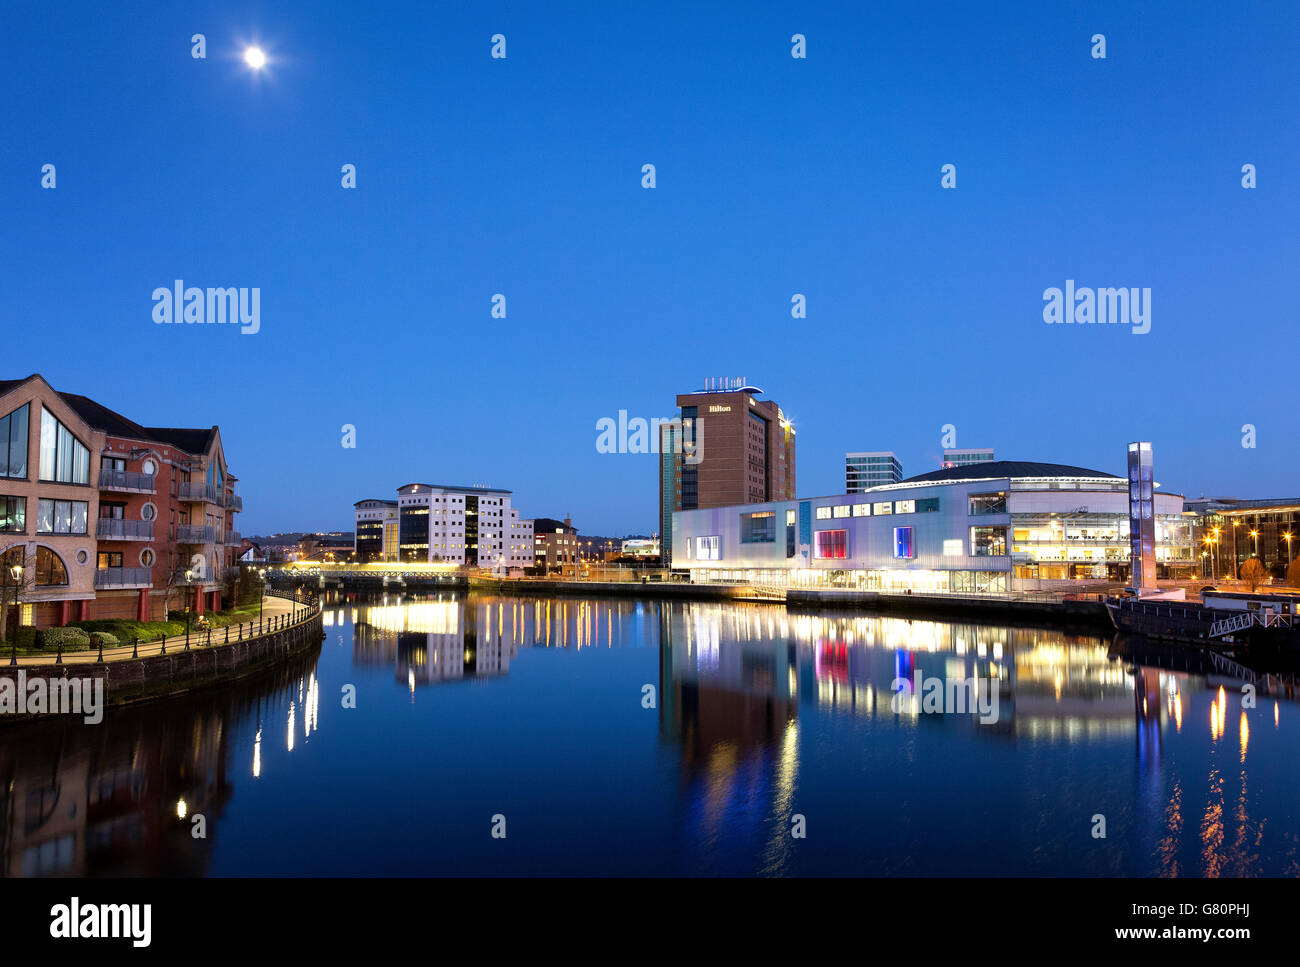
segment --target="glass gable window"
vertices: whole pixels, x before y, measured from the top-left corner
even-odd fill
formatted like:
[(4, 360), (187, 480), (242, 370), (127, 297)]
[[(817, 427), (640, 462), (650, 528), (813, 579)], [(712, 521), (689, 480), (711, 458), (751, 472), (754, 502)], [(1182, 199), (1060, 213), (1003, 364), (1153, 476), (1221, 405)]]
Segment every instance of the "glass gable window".
[(969, 514), (974, 515), (1007, 513), (1007, 499), (1005, 493), (973, 494), (969, 496)]
[(704, 536), (696, 538), (696, 560), (720, 560), (720, 536)]
[(740, 522), (740, 539), (742, 543), (767, 543), (775, 541), (775, 515), (773, 511), (742, 514)]
[(37, 534), (68, 534), (83, 535), (87, 533), (88, 502), (42, 499), (38, 500), (38, 515)]
[(26, 533), (26, 498), (10, 496), (0, 496), (0, 533)]
[(1001, 556), (1007, 554), (1007, 527), (970, 527), (971, 541), (971, 556)]
[(894, 558), (909, 559), (914, 558), (913, 533), (913, 528), (909, 526), (894, 528)]
[(815, 556), (819, 559), (845, 559), (847, 555), (847, 532), (843, 530), (823, 530), (815, 532)]
[(27, 478), (28, 423), (29, 403), (0, 418), (0, 477), (19, 478)]
[(64, 426), (43, 407), (40, 441), (40, 480), (47, 482), (89, 484), (90, 453), (88, 449)]

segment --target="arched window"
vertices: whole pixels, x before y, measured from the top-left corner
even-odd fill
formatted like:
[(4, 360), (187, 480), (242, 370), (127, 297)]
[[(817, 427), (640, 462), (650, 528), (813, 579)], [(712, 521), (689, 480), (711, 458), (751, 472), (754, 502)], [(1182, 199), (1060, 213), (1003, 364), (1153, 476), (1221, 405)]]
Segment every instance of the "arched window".
[(0, 569), (4, 572), (0, 574), (0, 585), (7, 587), (14, 587), (14, 578), (9, 569), (16, 564), (25, 565), (25, 545), (20, 544), (9, 548), (0, 555)]
[(58, 555), (44, 546), (38, 546), (36, 557), (36, 577), (35, 582), (38, 587), (59, 586), (66, 586), (68, 582), (65, 564)]

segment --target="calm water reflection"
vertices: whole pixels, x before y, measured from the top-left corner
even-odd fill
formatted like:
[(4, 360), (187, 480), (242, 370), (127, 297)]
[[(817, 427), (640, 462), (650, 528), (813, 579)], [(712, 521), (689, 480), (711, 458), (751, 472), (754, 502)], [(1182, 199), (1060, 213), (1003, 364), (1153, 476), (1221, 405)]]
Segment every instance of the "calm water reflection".
[[(1046, 630), (868, 616), (789, 614), (779, 605), (447, 596), (441, 599), (332, 601), (326, 608), (326, 643), (293, 667), (193, 697), (110, 712), (98, 728), (62, 721), (0, 731), (0, 860), (7, 875), (102, 874), (956, 874), (1297, 875), (1300, 871), (1300, 775), (1290, 748), (1300, 722), (1293, 682), (1260, 680), (1257, 707), (1242, 709), (1240, 682), (1177, 665), (1122, 642)], [(949, 678), (992, 677), (999, 682), (999, 721), (981, 726), (972, 716), (894, 712), (892, 681), (917, 674)], [(806, 816), (806, 839), (788, 835), (793, 814)], [(489, 835), (495, 814), (506, 817), (506, 839)], [(1096, 814), (1106, 816), (1106, 839), (1091, 836)], [(207, 824), (206, 839), (190, 835), (196, 814)]]

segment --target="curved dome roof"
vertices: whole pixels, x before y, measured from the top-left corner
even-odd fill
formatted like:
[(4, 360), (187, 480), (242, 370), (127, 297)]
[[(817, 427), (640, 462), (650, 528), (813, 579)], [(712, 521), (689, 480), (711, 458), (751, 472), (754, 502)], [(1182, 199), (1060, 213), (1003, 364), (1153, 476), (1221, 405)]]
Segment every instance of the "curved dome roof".
[(942, 469), (906, 478), (902, 483), (916, 483), (979, 479), (1060, 477), (1067, 478), (1095, 478), (1101, 480), (1120, 480), (1125, 479), (1112, 474), (1079, 467), (1059, 464), (1023, 461), (991, 461)]

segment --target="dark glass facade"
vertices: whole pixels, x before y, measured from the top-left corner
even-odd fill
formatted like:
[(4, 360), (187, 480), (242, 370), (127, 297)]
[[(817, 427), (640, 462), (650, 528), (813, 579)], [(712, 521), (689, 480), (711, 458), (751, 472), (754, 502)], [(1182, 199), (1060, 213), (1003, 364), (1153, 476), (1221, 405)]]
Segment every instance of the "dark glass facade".
[(479, 558), (479, 497), (468, 494), (465, 498), (464, 547), (464, 555), (465, 563), (472, 566), (478, 564)]
[[(363, 563), (380, 560), (382, 555), (383, 545), (383, 532), (384, 524), (382, 520), (364, 520), (357, 523), (356, 530), (355, 546), (359, 561)], [(427, 515), (424, 519), (427, 538)]]
[(421, 505), (401, 507), (399, 514), (399, 553), (402, 561), (423, 562), (428, 561), (429, 543), (429, 507)]
[[(698, 466), (683, 461), (681, 472), (681, 495), (680, 510), (698, 509)], [(692, 428), (692, 438), (696, 438), (693, 430), (695, 422), (698, 418), (698, 406), (686, 406), (682, 408), (682, 423), (689, 423)]]

